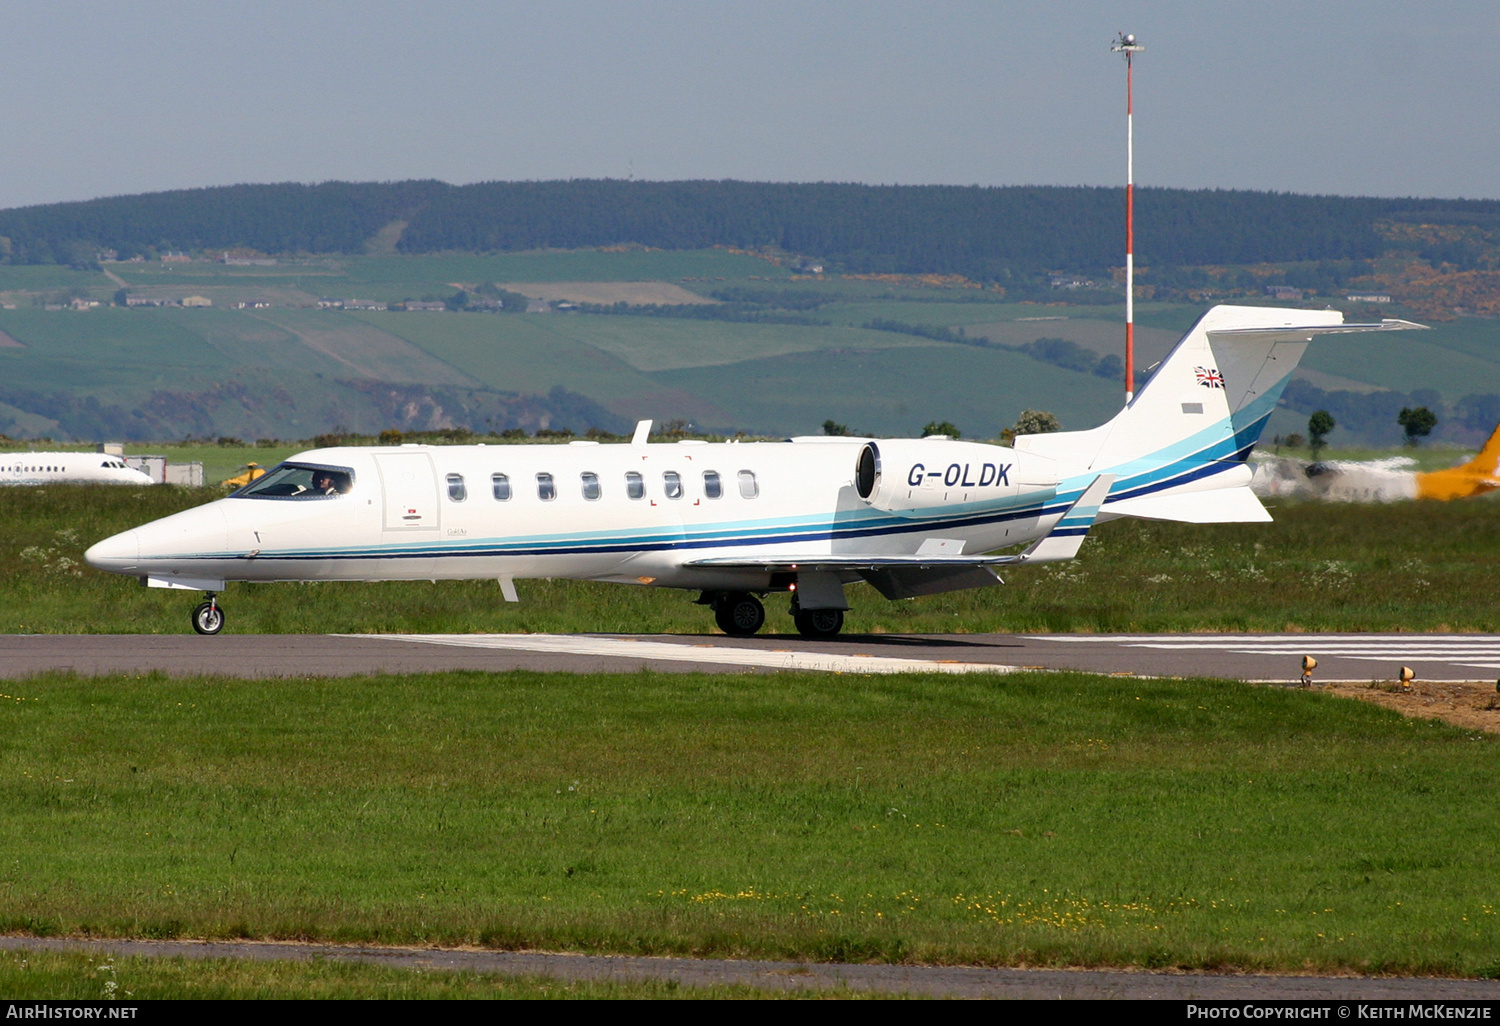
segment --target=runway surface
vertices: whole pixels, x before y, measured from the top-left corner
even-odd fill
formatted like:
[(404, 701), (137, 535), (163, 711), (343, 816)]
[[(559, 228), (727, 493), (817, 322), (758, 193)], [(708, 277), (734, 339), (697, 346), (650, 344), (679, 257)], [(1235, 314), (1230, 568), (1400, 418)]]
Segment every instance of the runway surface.
[(686, 986), (742, 985), (777, 991), (841, 989), (951, 998), (1070, 999), (1189, 999), (1226, 1001), (1398, 1001), (1490, 1003), (1500, 1000), (1500, 982), (1478, 980), (1159, 973), (1086, 970), (1046, 970), (605, 956), (475, 950), (382, 948), (295, 943), (56, 939), (0, 936), (0, 950), (76, 950), (121, 956), (305, 961), (315, 959), (359, 962), (399, 968), (549, 976), (560, 980), (673, 981)]
[(207, 673), (249, 677), (290, 677), (467, 670), (502, 671), (515, 669), (580, 672), (684, 671), (811, 670), (850, 673), (932, 672), (1003, 673), (1023, 669), (1067, 669), (1151, 677), (1198, 676), (1289, 684), (1298, 678), (1303, 654), (1316, 657), (1318, 682), (1394, 680), (1404, 664), (1422, 681), (1493, 681), (1500, 677), (1500, 635), (1314, 634), (1010, 635), (849, 635), (827, 642), (775, 635), (741, 639), (715, 635), (223, 635), (208, 637), (177, 635), (0, 635), (0, 676), (13, 677), (58, 670), (81, 674), (161, 672), (176, 675)]

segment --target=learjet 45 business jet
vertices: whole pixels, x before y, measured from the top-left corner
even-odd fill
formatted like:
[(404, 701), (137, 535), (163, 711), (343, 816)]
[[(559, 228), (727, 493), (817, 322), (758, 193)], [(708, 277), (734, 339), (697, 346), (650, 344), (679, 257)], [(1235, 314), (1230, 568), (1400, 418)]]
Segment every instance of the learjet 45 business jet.
[(865, 580), (889, 600), (995, 585), (1001, 567), (1073, 559), (1093, 523), (1122, 516), (1199, 523), (1271, 520), (1248, 486), (1252, 475), (1245, 462), (1308, 343), (1317, 335), (1422, 327), (1403, 321), (1345, 325), (1339, 312), (1219, 306), (1203, 315), (1124, 410), (1093, 430), (1018, 436), (1011, 447), (941, 439), (800, 438), (784, 443), (647, 443), (650, 422), (642, 422), (630, 444), (337, 447), (302, 452), (230, 496), (100, 541), (85, 553), (88, 564), (156, 586), (208, 592), (191, 619), (198, 633), (217, 633), (225, 620), (215, 595), (229, 582), (496, 579), (506, 600), (517, 601), (517, 578), (569, 578), (698, 591), (726, 633), (750, 636), (764, 624), (763, 595), (789, 591), (796, 628), (807, 637), (832, 637), (842, 628), (846, 585)]

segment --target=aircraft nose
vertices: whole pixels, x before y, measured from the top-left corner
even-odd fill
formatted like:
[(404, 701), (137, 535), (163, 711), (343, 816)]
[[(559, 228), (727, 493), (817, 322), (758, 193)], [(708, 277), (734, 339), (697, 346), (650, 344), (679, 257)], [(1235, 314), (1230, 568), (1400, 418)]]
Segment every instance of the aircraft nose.
[(127, 573), (135, 570), (139, 562), (140, 543), (138, 531), (130, 530), (105, 539), (90, 547), (84, 554), (84, 559), (90, 566), (100, 570), (119, 573)]

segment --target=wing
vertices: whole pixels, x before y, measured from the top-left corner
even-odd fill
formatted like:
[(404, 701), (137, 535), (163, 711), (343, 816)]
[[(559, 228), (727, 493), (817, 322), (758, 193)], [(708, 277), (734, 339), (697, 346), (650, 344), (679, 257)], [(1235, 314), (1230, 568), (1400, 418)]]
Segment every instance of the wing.
[(714, 557), (688, 561), (684, 566), (755, 570), (763, 572), (826, 573), (855, 573), (870, 583), (889, 600), (999, 584), (998, 567), (1074, 559), (1092, 526), (1114, 480), (1114, 475), (1097, 475), (1072, 504), (1049, 533), (1019, 554), (964, 556), (931, 551), (912, 555), (808, 554), (787, 554), (765, 553), (752, 556)]

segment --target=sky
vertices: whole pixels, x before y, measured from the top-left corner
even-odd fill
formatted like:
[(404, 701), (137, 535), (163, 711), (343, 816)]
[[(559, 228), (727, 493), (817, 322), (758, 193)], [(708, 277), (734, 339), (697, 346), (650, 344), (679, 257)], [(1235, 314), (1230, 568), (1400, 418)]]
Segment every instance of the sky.
[(1354, 195), (1500, 198), (1500, 63), (1491, 52), (1496, 6), (1475, 0), (1322, 2), (1318, 0), (1055, 2), (839, 0), (514, 0), (150, 2), (146, 0), (0, 0), (0, 208), (241, 182), (606, 178), (864, 182), (874, 184), (1117, 185), (1125, 173), (1124, 63), (1108, 49), (1118, 31), (1134, 32), (1147, 49), (1135, 62), (1136, 180), (1142, 186), (1229, 188)]

